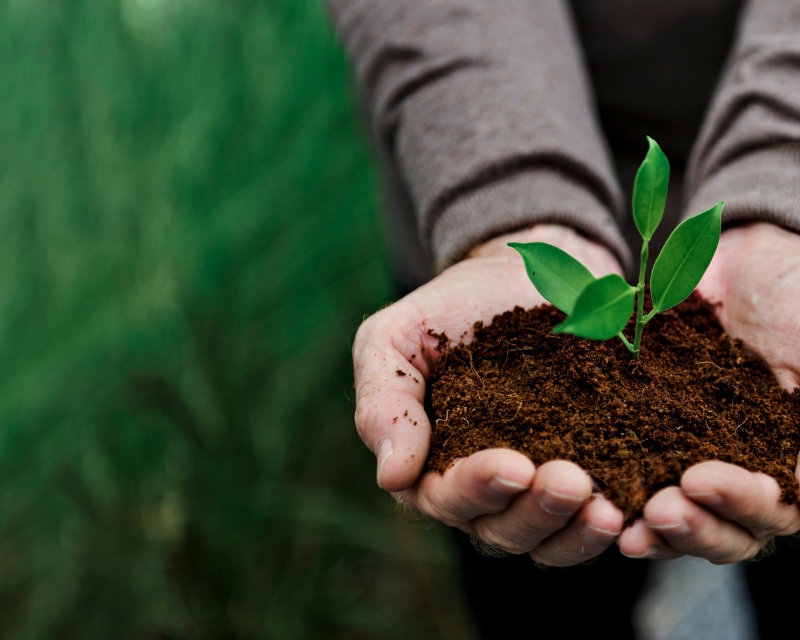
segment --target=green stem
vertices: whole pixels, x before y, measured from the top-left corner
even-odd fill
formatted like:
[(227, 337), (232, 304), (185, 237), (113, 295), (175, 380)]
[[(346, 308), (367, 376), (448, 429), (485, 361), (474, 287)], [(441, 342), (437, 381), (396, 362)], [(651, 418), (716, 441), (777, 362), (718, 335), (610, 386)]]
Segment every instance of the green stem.
[(648, 240), (643, 240), (640, 263), (639, 279), (636, 290), (637, 307), (635, 335), (632, 352), (634, 358), (639, 357), (642, 332), (646, 321), (644, 317), (644, 300), (645, 276), (649, 251)]
[(621, 330), (617, 335), (621, 340), (629, 351), (633, 354), (633, 346), (628, 340), (622, 332)]

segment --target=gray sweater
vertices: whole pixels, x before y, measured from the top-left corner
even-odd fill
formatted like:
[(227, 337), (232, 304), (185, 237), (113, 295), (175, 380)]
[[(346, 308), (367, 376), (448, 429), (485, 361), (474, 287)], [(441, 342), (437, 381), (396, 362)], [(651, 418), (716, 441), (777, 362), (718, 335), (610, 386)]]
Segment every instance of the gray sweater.
[(800, 0), (672, 0), (661, 2), (638, 0), (400, 0), (327, 0), (329, 10), (355, 67), (362, 102), (384, 164), (392, 199), (392, 233), (403, 247), (400, 261), (409, 281), (419, 277), (419, 265), (431, 257), (440, 268), (460, 259), (475, 245), (498, 234), (546, 221), (569, 225), (609, 247), (627, 267), (632, 258), (620, 230), (628, 209), (616, 174), (621, 173), (626, 188), (632, 177), (629, 159), (644, 157), (647, 133), (660, 142), (678, 175), (684, 172), (683, 215), (697, 213), (724, 199), (724, 223), (763, 219), (800, 232)]

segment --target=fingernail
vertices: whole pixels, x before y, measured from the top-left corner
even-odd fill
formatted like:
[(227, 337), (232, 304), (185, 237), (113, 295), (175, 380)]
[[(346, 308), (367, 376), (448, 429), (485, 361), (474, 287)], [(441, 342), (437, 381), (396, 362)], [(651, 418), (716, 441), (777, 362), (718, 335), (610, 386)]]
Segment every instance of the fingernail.
[(609, 540), (617, 537), (622, 532), (618, 531), (611, 531), (592, 526), (587, 524), (582, 528), (581, 533), (582, 537), (588, 542), (592, 544), (600, 544), (609, 542)]
[(653, 546), (644, 553), (640, 555), (635, 555), (627, 553), (621, 551), (622, 555), (632, 559), (646, 559), (651, 557), (656, 554), (656, 550)]
[(375, 449), (375, 454), (378, 462), (377, 465), (377, 469), (376, 478), (378, 486), (382, 486), (380, 480), (383, 467), (386, 461), (393, 454), (393, 445), (391, 440), (387, 437), (383, 437), (378, 440)]
[(714, 506), (718, 506), (723, 503), (723, 499), (721, 495), (715, 491), (710, 491), (708, 492), (689, 493), (683, 492), (686, 496), (692, 499), (696, 499), (705, 505)]
[(516, 495), (530, 487), (506, 479), (499, 476), (494, 476), (487, 484), (486, 490), (491, 494), (498, 497), (506, 497)]
[(584, 498), (558, 493), (545, 488), (540, 499), (540, 505), (543, 510), (554, 515), (570, 515), (575, 513), (584, 502)]
[(668, 536), (685, 536), (690, 532), (690, 528), (684, 519), (680, 521), (681, 522), (665, 525), (652, 525), (648, 524), (648, 528), (655, 530)]

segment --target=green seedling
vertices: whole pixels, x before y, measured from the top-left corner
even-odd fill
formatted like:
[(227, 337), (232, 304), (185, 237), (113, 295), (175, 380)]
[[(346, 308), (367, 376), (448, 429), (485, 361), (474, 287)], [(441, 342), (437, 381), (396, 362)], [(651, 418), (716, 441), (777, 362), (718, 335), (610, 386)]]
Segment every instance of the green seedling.
[[(620, 338), (634, 358), (639, 356), (643, 328), (657, 313), (665, 311), (686, 299), (699, 283), (710, 263), (718, 245), (721, 232), (722, 201), (708, 210), (684, 221), (671, 234), (654, 264), (650, 280), (652, 310), (644, 314), (645, 275), (649, 252), (649, 243), (662, 218), (666, 200), (670, 169), (668, 160), (656, 142), (648, 137), (649, 150), (636, 175), (632, 201), (634, 221), (643, 240), (637, 286), (631, 286), (619, 275), (611, 274), (597, 279), (577, 260), (557, 247), (544, 243), (509, 243), (523, 258), (527, 272), (533, 284), (544, 298), (568, 316), (566, 320), (554, 328), (553, 333), (569, 333), (589, 339), (606, 340), (616, 336)], [(635, 335), (632, 344), (622, 332), (636, 307)]]

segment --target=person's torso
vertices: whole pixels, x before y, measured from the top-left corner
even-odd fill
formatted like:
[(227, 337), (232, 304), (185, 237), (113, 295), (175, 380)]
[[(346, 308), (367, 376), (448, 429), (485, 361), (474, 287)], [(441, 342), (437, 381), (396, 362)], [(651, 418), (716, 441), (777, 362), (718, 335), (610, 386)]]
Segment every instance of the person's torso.
[(737, 22), (743, 6), (743, 0), (571, 0), (577, 28), (590, 71), (601, 120), (615, 155), (639, 151), (646, 134), (658, 139), (669, 157), (680, 164), (688, 156), (726, 58), (733, 43)]

